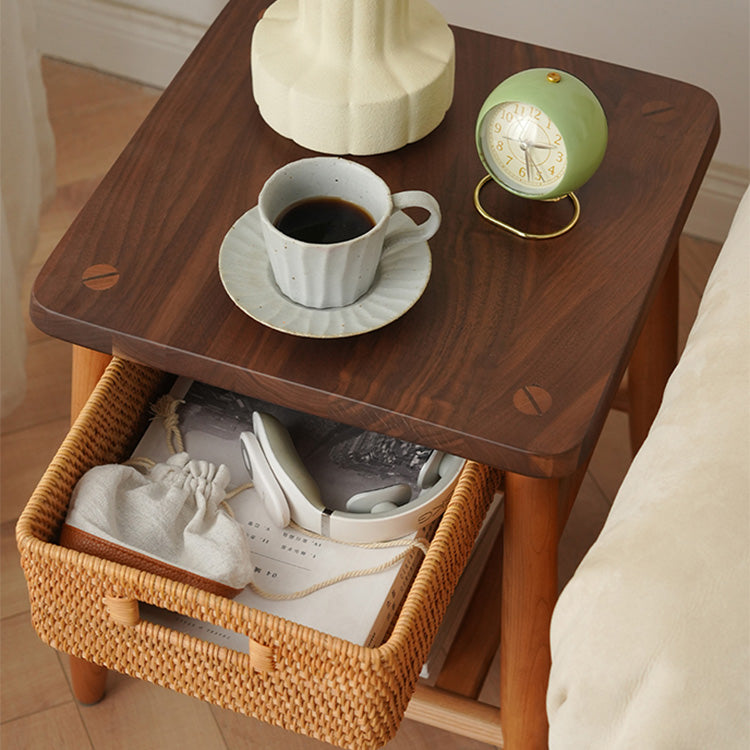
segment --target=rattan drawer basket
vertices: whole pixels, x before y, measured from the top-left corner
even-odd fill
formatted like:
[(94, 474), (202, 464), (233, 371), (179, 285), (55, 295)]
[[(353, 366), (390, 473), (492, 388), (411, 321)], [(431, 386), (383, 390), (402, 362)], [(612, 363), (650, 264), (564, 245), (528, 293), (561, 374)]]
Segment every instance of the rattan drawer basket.
[[(58, 650), (123, 673), (129, 674), (259, 719), (346, 748), (379, 748), (395, 735), (451, 595), (466, 562), (484, 516), (500, 480), (498, 471), (468, 462), (388, 640), (378, 648), (362, 647), (183, 584), (61, 547), (56, 544), (73, 487), (84, 472), (95, 465), (120, 461), (129, 455), (146, 424), (147, 405), (169, 385), (170, 377), (115, 357), (34, 492), (17, 525), (17, 540), (29, 590), (33, 624), (41, 639)], [(112, 599), (153, 604), (248, 636), (249, 653), (240, 653), (143, 620), (136, 615), (129, 624), (111, 608)]]

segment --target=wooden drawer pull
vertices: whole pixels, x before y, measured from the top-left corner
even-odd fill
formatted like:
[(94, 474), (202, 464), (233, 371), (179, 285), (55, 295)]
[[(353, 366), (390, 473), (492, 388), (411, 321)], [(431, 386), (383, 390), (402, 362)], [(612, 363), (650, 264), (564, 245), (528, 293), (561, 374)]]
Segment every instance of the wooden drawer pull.
[[(140, 620), (139, 604), (138, 600), (133, 598), (113, 597), (104, 596), (103, 601), (111, 617), (116, 623), (124, 626), (133, 627), (139, 624)], [(249, 639), (249, 653), (253, 669), (258, 672), (267, 673), (276, 670), (276, 660), (274, 648), (259, 643), (253, 639)]]
[(137, 599), (130, 598), (104, 597), (103, 601), (108, 610), (111, 617), (118, 624), (131, 627), (136, 625), (140, 622), (139, 603)]
[(266, 673), (276, 670), (276, 658), (274, 648), (261, 644), (249, 638), (249, 652), (252, 668), (256, 671)]

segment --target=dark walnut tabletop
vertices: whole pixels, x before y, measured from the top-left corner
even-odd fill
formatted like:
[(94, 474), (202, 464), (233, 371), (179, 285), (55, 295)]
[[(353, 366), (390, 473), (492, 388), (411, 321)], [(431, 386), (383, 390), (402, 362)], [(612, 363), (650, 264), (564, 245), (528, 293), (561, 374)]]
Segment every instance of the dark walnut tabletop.
[[(390, 154), (356, 158), (384, 177), (394, 191), (417, 188), (433, 193), (441, 205), (444, 223), (430, 243), (434, 268), (423, 296), (403, 317), (379, 330), (345, 339), (307, 339), (269, 329), (241, 312), (224, 292), (217, 266), (219, 247), (232, 222), (255, 204), (262, 183), (280, 165), (313, 154), (272, 131), (262, 120), (253, 99), (249, 68), (251, 31), (265, 3), (232, 0), (197, 47), (45, 264), (32, 291), (31, 314), (35, 325), (53, 336), (257, 397), (443, 449), (530, 476), (562, 476), (572, 473), (591, 452), (718, 138), (718, 112), (712, 96), (688, 84), (589, 59), (457, 28), (455, 100), (441, 125), (425, 139)], [(506, 76), (531, 66), (567, 70), (585, 81), (599, 97), (609, 120), (609, 145), (601, 168), (578, 193), (583, 210), (578, 226), (561, 238), (538, 242), (517, 239), (491, 226), (474, 210), (472, 192), (484, 173), (473, 143), (476, 115), (487, 94)], [(483, 191), (483, 202), (512, 223), (540, 229), (567, 216), (568, 201), (552, 206), (514, 199), (492, 186)]]

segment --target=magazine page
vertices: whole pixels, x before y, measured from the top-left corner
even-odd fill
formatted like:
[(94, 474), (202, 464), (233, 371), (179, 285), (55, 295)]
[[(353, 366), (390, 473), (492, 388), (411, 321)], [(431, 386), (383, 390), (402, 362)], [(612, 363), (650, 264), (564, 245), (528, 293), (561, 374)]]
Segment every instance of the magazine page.
[[(178, 406), (179, 424), (185, 450), (191, 458), (225, 464), (230, 470), (233, 488), (251, 482), (240, 451), (240, 433), (252, 429), (252, 411), (259, 410), (274, 414), (288, 429), (302, 459), (319, 484), (327, 507), (342, 508), (346, 499), (356, 492), (398, 482), (408, 483), (416, 490), (416, 476), (430, 450), (418, 446), (331, 422), (182, 378), (172, 388), (172, 395), (184, 402)], [(248, 487), (229, 501), (236, 519), (244, 524), (254, 557), (254, 584), (272, 595), (288, 595), (348, 573), (382, 566), (404, 551), (405, 547), (374, 549), (340, 543), (309, 534), (294, 528), (277, 528), (272, 522), (256, 489)], [(411, 549), (405, 561), (374, 574), (342, 581), (298, 599), (282, 600), (263, 597), (247, 587), (235, 601), (362, 645), (379, 646), (423, 557), (420, 551)], [(246, 650), (243, 636), (232, 646), (232, 634), (205, 623), (194, 623), (173, 613), (162, 613), (151, 608), (143, 616), (221, 644)], [(132, 455), (157, 461), (165, 461), (171, 454), (162, 420), (154, 419)]]

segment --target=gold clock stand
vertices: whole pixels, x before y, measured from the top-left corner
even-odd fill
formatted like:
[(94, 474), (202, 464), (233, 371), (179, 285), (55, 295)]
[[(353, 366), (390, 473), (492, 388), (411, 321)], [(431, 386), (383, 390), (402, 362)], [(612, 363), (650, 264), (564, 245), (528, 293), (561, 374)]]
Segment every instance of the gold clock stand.
[(571, 200), (574, 210), (574, 214), (571, 220), (563, 227), (553, 232), (541, 234), (529, 233), (514, 227), (490, 215), (483, 207), (480, 200), (480, 193), (485, 184), (493, 178), (488, 174), (480, 180), (474, 191), (474, 204), (478, 212), (487, 220), (493, 224), (510, 233), (525, 239), (541, 240), (555, 238), (567, 232), (574, 227), (580, 217), (580, 203), (576, 195), (572, 192), (557, 198), (545, 199), (545, 202), (556, 202), (568, 198)]

